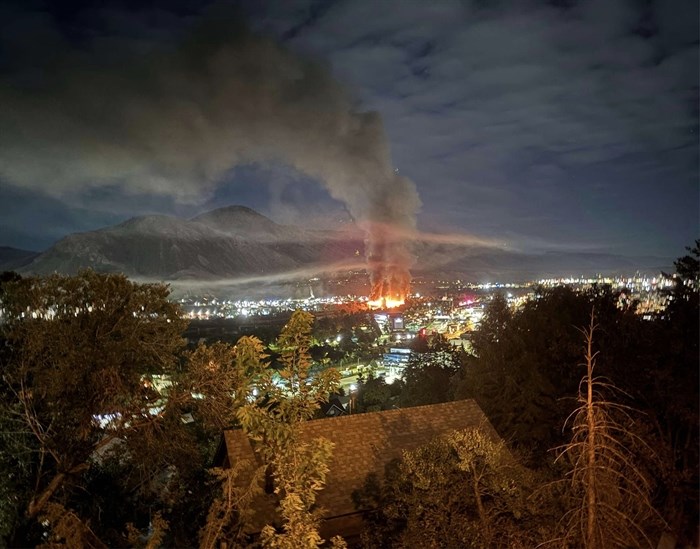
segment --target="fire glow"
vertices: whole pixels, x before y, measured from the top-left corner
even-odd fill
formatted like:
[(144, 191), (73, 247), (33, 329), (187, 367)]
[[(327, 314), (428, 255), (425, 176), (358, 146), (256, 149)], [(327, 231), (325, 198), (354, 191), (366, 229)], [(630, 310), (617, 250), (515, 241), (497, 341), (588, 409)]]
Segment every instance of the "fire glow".
[(404, 304), (404, 299), (402, 298), (382, 297), (377, 299), (368, 301), (368, 305), (370, 309), (390, 309), (398, 307)]
[(367, 244), (367, 265), (370, 278), (371, 289), (368, 304), (373, 309), (398, 307), (404, 303), (405, 296), (409, 293), (411, 276), (409, 269), (414, 259), (410, 253), (403, 232), (400, 227), (387, 223), (372, 222), (365, 225), (365, 229), (368, 235)]

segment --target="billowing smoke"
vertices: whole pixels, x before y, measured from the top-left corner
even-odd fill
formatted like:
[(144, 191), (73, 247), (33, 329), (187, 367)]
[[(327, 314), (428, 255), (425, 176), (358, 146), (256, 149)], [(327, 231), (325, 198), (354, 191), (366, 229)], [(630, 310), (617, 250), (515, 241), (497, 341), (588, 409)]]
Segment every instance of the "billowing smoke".
[(211, 18), (176, 39), (147, 41), (121, 38), (96, 38), (76, 48), (53, 34), (43, 56), (33, 55), (33, 66), (6, 70), (0, 80), (0, 178), (23, 187), (39, 189), (58, 197), (92, 188), (113, 185), (135, 194), (154, 193), (172, 196), (182, 203), (197, 203), (209, 196), (231, 168), (246, 162), (279, 162), (289, 164), (322, 182), (331, 196), (343, 202), (358, 224), (367, 231), (367, 257), (375, 294), (403, 295), (407, 291), (411, 258), (400, 235), (414, 228), (419, 199), (414, 184), (394, 171), (381, 118), (374, 112), (359, 112), (352, 100), (324, 66), (291, 53), (269, 41), (252, 36), (219, 16), (215, 23)]

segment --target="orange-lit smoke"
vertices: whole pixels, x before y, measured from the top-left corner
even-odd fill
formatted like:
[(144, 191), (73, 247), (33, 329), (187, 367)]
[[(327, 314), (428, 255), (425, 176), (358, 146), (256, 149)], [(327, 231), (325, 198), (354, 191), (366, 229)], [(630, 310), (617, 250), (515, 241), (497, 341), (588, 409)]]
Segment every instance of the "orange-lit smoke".
[(500, 249), (504, 247), (504, 242), (467, 234), (451, 233), (433, 233), (418, 231), (408, 216), (395, 216), (404, 223), (374, 222), (363, 224), (367, 234), (367, 260), (371, 283), (371, 290), (368, 303), (369, 307), (375, 309), (393, 308), (402, 305), (409, 294), (411, 278), (410, 271), (415, 259), (411, 253), (414, 245), (433, 244), (481, 249), (486, 248)]
[(396, 306), (403, 303), (410, 290), (411, 275), (409, 270), (414, 260), (408, 249), (408, 241), (401, 236), (404, 232), (387, 223), (368, 223), (367, 256), (368, 268), (370, 276), (371, 288), (369, 299), (370, 305), (383, 303), (386, 307)]

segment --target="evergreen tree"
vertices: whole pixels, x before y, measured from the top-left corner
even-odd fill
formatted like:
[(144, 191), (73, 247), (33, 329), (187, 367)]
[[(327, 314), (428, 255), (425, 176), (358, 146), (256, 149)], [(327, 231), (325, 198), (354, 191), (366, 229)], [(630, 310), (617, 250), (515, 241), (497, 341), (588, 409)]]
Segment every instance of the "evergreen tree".
[(424, 352), (413, 352), (402, 376), (404, 384), (400, 396), (400, 403), (402, 407), (432, 404), (453, 400), (457, 375), (461, 366), (466, 359), (466, 353), (460, 348), (454, 348), (441, 334), (426, 339), (426, 347)]
[[(567, 397), (575, 392), (579, 381), (569, 365), (578, 362), (578, 326), (585, 324), (592, 304), (600, 313), (600, 322), (606, 335), (606, 341), (620, 349), (630, 350), (629, 342), (621, 336), (629, 318), (634, 314), (617, 310), (615, 296), (606, 288), (594, 288), (585, 292), (577, 292), (565, 286), (550, 289), (538, 288), (534, 299), (528, 302), (518, 312), (511, 314), (499, 304), (493, 312), (487, 308), (484, 324), (475, 335), (475, 349), (477, 356), (467, 361), (461, 375), (461, 385), (457, 395), (475, 398), (500, 434), (524, 451), (530, 452), (533, 465), (547, 458), (549, 448), (562, 442), (561, 425), (573, 408), (573, 400)], [(610, 367), (610, 361), (606, 359), (605, 368)]]
[(700, 495), (697, 488), (700, 484), (700, 281), (700, 240), (696, 240), (695, 245), (687, 248), (689, 253), (676, 261), (676, 283), (671, 294), (671, 300), (663, 317), (655, 320), (644, 341), (643, 354), (651, 364), (634, 378), (646, 412), (653, 427), (654, 443), (662, 455), (664, 485), (656, 507), (662, 510), (672, 535), (679, 544), (695, 543), (699, 536), (700, 512)]

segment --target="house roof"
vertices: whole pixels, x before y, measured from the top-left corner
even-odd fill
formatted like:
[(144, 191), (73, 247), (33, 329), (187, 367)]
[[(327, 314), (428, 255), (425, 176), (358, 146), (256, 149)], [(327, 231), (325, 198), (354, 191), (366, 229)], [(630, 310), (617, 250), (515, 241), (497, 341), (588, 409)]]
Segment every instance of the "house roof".
[[(352, 497), (352, 492), (362, 487), (368, 474), (375, 473), (379, 479), (383, 478), (385, 465), (395, 458), (400, 458), (403, 450), (412, 450), (454, 430), (481, 428), (495, 438), (499, 437), (476, 402), (470, 399), (438, 404), (312, 420), (301, 424), (301, 438), (306, 441), (323, 437), (333, 442), (334, 446), (325, 488), (318, 494), (317, 504), (325, 509), (324, 518), (336, 517), (356, 512)], [(226, 456), (220, 456), (219, 463), (225, 466), (241, 460), (256, 460), (255, 455), (247, 436), (240, 430), (231, 430), (224, 433)]]

